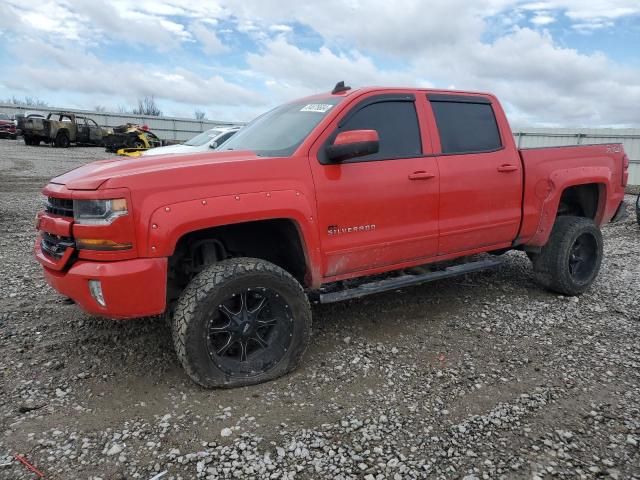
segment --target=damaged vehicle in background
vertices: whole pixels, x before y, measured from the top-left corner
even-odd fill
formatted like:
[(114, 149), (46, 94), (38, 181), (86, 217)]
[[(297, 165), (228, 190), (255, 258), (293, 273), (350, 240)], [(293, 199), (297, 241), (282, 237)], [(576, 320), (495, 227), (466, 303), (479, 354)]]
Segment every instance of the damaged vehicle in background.
[(17, 139), (17, 130), (16, 121), (9, 116), (9, 115), (4, 113), (0, 113), (0, 138), (4, 138)]
[(162, 146), (162, 140), (149, 129), (148, 125), (141, 125), (130, 123), (122, 125), (107, 129), (107, 133), (103, 140), (106, 152), (111, 152), (116, 153), (121, 156), (137, 157), (147, 150)]
[(88, 145), (102, 145), (105, 132), (93, 119), (83, 116), (68, 112), (53, 112), (48, 114), (46, 118), (35, 116), (26, 117), (21, 123), (20, 128), (26, 145), (37, 146), (40, 142), (49, 143), (58, 148), (67, 148), (73, 143)]
[(234, 135), (242, 127), (238, 126), (231, 127), (216, 127), (201, 133), (187, 141), (181, 144), (164, 146), (163, 147), (153, 148), (142, 153), (142, 156), (147, 156), (171, 154), (183, 154), (209, 151), (211, 149), (215, 149), (221, 145)]

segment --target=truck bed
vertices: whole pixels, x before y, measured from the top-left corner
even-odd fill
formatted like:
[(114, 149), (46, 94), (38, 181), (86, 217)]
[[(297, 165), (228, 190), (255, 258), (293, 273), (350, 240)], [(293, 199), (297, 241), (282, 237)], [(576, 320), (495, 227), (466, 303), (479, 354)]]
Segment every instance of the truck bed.
[(610, 221), (624, 196), (624, 185), (626, 181), (628, 160), (620, 143), (598, 144), (550, 147), (526, 148), (518, 150), (524, 168), (523, 191), (523, 214), (520, 232), (515, 244), (527, 244), (535, 246), (543, 246), (553, 223), (563, 190), (570, 185), (575, 185), (575, 179), (579, 177), (582, 184), (597, 184), (599, 189), (605, 189), (607, 185), (614, 185), (614, 191), (601, 191), (600, 200), (594, 220), (599, 226)]

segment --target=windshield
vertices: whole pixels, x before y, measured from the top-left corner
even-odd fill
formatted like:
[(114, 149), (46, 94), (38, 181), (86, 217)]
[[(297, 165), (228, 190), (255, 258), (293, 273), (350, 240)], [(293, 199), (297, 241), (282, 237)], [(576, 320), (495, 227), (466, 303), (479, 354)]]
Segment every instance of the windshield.
[(223, 144), (221, 150), (251, 150), (259, 156), (290, 156), (312, 130), (342, 98), (338, 97), (330, 97), (321, 99), (285, 104), (274, 109), (257, 118), (251, 122)]
[(10, 118), (7, 114), (1, 113), (0, 114), (0, 120), (10, 120)]
[(213, 129), (204, 132), (192, 138), (184, 143), (184, 145), (193, 146), (200, 146), (211, 141), (214, 138), (221, 134), (223, 132), (220, 130)]

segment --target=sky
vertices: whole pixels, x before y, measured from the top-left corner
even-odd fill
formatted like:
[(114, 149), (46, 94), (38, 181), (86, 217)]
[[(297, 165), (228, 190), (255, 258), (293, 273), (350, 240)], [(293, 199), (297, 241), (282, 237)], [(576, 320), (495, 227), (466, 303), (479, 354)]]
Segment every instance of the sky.
[(353, 87), (372, 85), (445, 88), (494, 92), (500, 98), (513, 126), (584, 126), (601, 127), (640, 126), (640, 0), (565, 0), (543, 1), (499, 0), (325, 0), (321, 1), (259, 0), (162, 0), (40, 0), (36, 2), (0, 0), (0, 98), (34, 96), (56, 107), (92, 109), (99, 105), (110, 111), (134, 107), (138, 98), (153, 94), (164, 114), (193, 118), (195, 110), (203, 110), (210, 120), (247, 121), (278, 104), (310, 94), (329, 91), (340, 80)]

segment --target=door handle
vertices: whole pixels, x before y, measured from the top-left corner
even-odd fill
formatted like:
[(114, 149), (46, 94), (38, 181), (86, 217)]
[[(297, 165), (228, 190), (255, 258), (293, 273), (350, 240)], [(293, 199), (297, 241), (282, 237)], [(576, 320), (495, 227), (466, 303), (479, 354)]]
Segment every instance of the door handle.
[(430, 179), (435, 177), (435, 174), (433, 173), (422, 171), (418, 171), (411, 174), (407, 177), (411, 180), (423, 180)]
[(496, 168), (500, 172), (512, 172), (518, 170), (518, 168), (516, 165), (508, 164), (504, 164)]

